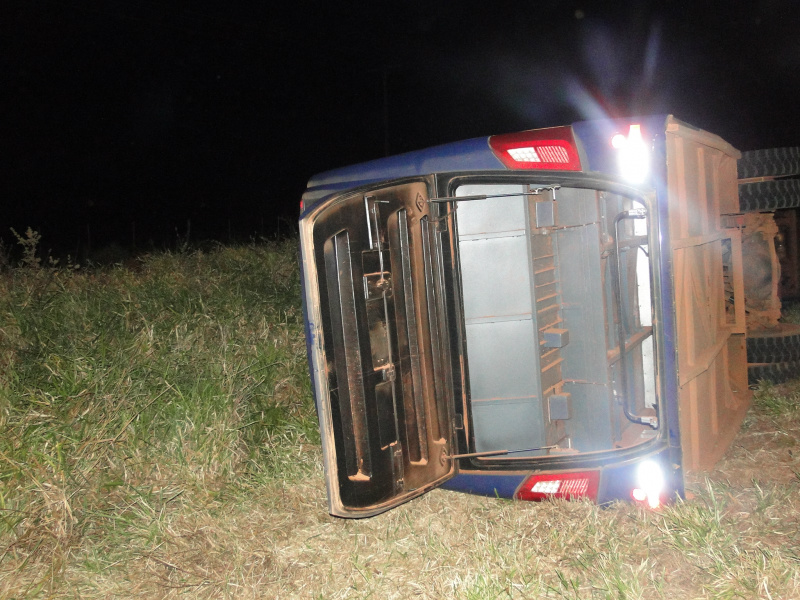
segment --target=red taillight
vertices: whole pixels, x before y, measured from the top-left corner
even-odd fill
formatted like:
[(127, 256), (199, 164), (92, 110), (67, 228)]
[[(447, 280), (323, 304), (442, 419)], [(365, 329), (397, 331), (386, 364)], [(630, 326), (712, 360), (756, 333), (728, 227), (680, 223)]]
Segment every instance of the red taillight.
[(510, 169), (537, 169), (581, 171), (580, 159), (577, 152), (571, 127), (560, 127), (527, 131), (493, 136), (489, 138), (489, 144), (493, 152), (504, 165)]
[(596, 500), (599, 484), (599, 471), (552, 474), (533, 474), (520, 487), (514, 497), (519, 500), (539, 501), (551, 498), (574, 499), (585, 498)]

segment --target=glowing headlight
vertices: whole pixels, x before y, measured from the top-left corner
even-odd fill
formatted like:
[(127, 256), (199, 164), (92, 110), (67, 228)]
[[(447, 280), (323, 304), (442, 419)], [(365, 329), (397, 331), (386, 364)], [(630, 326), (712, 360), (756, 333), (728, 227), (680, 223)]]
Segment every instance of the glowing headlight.
[(638, 487), (633, 489), (631, 494), (635, 501), (646, 502), (649, 507), (654, 509), (659, 507), (661, 503), (661, 497), (665, 483), (662, 469), (658, 463), (654, 461), (645, 461), (638, 466), (637, 473), (637, 481)]
[(632, 183), (643, 183), (649, 175), (649, 164), (650, 160), (648, 148), (643, 139), (640, 125), (634, 124), (630, 126), (628, 137), (618, 134), (613, 137), (611, 142), (613, 147), (618, 151), (618, 161), (620, 172), (625, 179)]

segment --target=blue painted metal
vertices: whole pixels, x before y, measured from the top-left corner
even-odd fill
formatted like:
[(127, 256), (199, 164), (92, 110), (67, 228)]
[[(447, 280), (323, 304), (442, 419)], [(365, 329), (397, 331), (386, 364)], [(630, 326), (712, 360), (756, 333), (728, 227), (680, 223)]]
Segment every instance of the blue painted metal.
[[(508, 170), (490, 149), (488, 136), (441, 145), (332, 170), (315, 175), (310, 179), (304, 197), (303, 215), (330, 194), (374, 183), (414, 176), (469, 171)], [(629, 124), (640, 123), (646, 136), (664, 133), (667, 116), (659, 115), (647, 117), (576, 122), (571, 126), (588, 160), (588, 165), (584, 165), (584, 171), (593, 171), (615, 176), (619, 176), (619, 168), (610, 145), (611, 137), (616, 133), (627, 133)]]
[(529, 474), (507, 473), (492, 471), (481, 472), (472, 471), (460, 473), (453, 478), (442, 484), (442, 488), (471, 494), (504, 498), (513, 498), (516, 491), (519, 486)]
[[(435, 173), (450, 173), (466, 171), (503, 171), (507, 169), (491, 150), (487, 136), (442, 145), (352, 165), (314, 175), (309, 181), (303, 197), (303, 210), (301, 218), (324, 198), (332, 194), (374, 183)], [(619, 167), (616, 162), (616, 155), (611, 148), (611, 137), (616, 133), (626, 134), (631, 123), (641, 123), (644, 137), (657, 135), (664, 132), (667, 119), (666, 114), (640, 118), (612, 119), (593, 121), (579, 121), (571, 126), (588, 162), (582, 170), (602, 173), (613, 176), (619, 176)]]
[[(654, 178), (653, 182), (658, 200), (659, 222), (659, 240), (661, 257), (660, 266), (660, 317), (662, 322), (663, 352), (661, 373), (664, 383), (665, 396), (667, 401), (663, 408), (666, 418), (672, 464), (682, 465), (682, 457), (678, 402), (679, 392), (677, 353), (677, 334), (675, 322), (675, 315), (672, 261), (668, 258), (671, 254), (669, 227), (666, 150), (666, 136), (662, 135), (655, 140), (654, 153), (659, 160), (653, 160)], [(684, 496), (683, 477), (680, 476), (679, 493)]]
[[(662, 360), (661, 376), (664, 380), (665, 406), (661, 407), (665, 413), (672, 464), (682, 465), (678, 405), (679, 389), (677, 371), (676, 348), (677, 342), (674, 318), (674, 296), (669, 227), (666, 150), (666, 127), (669, 115), (656, 115), (646, 117), (573, 123), (574, 134), (583, 148), (588, 161), (588, 170), (616, 176), (620, 176), (620, 169), (610, 143), (616, 133), (627, 134), (631, 124), (641, 124), (643, 137), (651, 146), (652, 155), (650, 176), (646, 185), (656, 191), (659, 231), (660, 261), (660, 307), (659, 316), (661, 320), (664, 349)], [(683, 477), (676, 483), (677, 491), (683, 496)]]
[[(609, 463), (600, 468), (600, 481), (596, 504), (606, 504), (619, 500), (631, 500), (631, 490), (640, 485), (636, 478), (639, 465), (646, 461), (653, 461), (660, 465), (665, 476), (665, 497), (672, 499), (677, 495), (683, 496), (683, 477), (672, 468), (671, 451), (669, 447), (661, 445), (651, 452), (617, 463)], [(513, 499), (520, 485), (535, 472), (523, 473), (505, 473), (501, 471), (465, 471), (440, 486), (444, 489), (485, 496)]]
[(665, 477), (665, 486), (664, 495), (672, 501), (677, 494), (683, 495), (683, 482), (682, 477), (676, 477), (671, 464), (669, 448), (663, 446), (654, 452), (640, 457), (633, 461), (629, 461), (617, 464), (612, 463), (604, 467), (601, 471), (600, 483), (598, 493), (597, 504), (608, 504), (617, 500), (631, 501), (631, 491), (641, 484), (637, 479), (637, 472), (639, 465), (646, 461), (653, 461), (660, 465)]
[(428, 175), (433, 173), (490, 170), (506, 170), (505, 166), (495, 157), (488, 144), (488, 137), (481, 137), (447, 144), (375, 160), (322, 173), (311, 178), (304, 196), (304, 214), (325, 197), (333, 193), (358, 187), (372, 183), (415, 176)]

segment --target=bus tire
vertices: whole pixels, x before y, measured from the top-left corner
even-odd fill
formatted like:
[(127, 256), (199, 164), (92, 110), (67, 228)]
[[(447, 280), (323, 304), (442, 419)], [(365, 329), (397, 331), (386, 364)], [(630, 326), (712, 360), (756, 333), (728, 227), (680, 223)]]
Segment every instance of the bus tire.
[(778, 328), (751, 332), (747, 333), (746, 343), (748, 367), (748, 380), (751, 385), (763, 380), (770, 381), (774, 383), (781, 383), (791, 379), (800, 377), (800, 325), (780, 323)]
[(771, 180), (739, 184), (740, 211), (745, 212), (763, 212), (800, 207), (800, 179), (785, 179), (781, 180)]
[(751, 333), (749, 331), (746, 341), (748, 363), (778, 363), (800, 361), (800, 325), (780, 324), (780, 328), (776, 331), (767, 331)]
[(756, 363), (748, 364), (748, 381), (749, 385), (755, 385), (762, 381), (768, 381), (774, 383), (783, 383), (793, 379), (800, 378), (800, 361), (787, 361), (789, 362), (766, 363)]
[(800, 147), (786, 147), (782, 148), (763, 149), (743, 152), (737, 163), (738, 179), (745, 179), (759, 177), (784, 177), (800, 174)]

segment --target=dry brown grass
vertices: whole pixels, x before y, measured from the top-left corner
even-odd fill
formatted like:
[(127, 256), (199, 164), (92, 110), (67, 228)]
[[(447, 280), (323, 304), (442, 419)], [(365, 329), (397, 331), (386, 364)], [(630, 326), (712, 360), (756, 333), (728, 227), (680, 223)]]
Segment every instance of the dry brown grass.
[[(603, 508), (586, 503), (519, 503), (437, 490), (380, 516), (355, 522), (328, 516), (319, 446), (314, 436), (303, 350), (295, 292), (288, 290), (277, 320), (243, 319), (246, 309), (226, 310), (236, 298), (252, 296), (258, 302), (273, 289), (254, 275), (236, 296), (217, 301), (217, 311), (196, 309), (215, 301), (214, 292), (201, 288), (176, 309), (172, 263), (167, 265), (164, 286), (147, 288), (127, 304), (111, 296), (98, 310), (98, 321), (107, 317), (106, 305), (119, 305), (121, 338), (131, 354), (120, 354), (105, 372), (88, 364), (81, 348), (69, 354), (69, 343), (48, 346), (43, 362), (49, 368), (17, 398), (21, 383), (0, 377), (0, 425), (12, 440), (0, 454), (0, 598), (399, 598), (678, 598), (800, 598), (800, 385), (762, 388), (743, 428), (725, 458), (712, 473), (692, 476), (689, 500), (653, 513), (625, 503)], [(109, 293), (114, 284), (132, 292), (142, 287), (142, 275), (116, 274), (134, 279), (130, 285), (107, 281), (93, 293)], [(3, 343), (23, 356), (10, 316)], [(245, 274), (249, 264), (242, 253), (223, 257)], [(239, 276), (209, 281), (222, 291), (239, 284)], [(178, 316), (165, 325), (161, 296)], [(147, 379), (154, 364), (169, 377)], [(196, 273), (215, 273), (196, 258)], [(106, 356), (114, 356), (120, 344), (107, 342)], [(265, 253), (256, 248), (254, 261), (263, 262)], [(65, 325), (60, 316), (51, 338)], [(190, 366), (198, 373), (179, 377)], [(79, 288), (91, 282), (68, 281)]]
[[(119, 542), (136, 540), (136, 546), (117, 547), (112, 530), (102, 537), (84, 536), (73, 548), (54, 547), (23, 564), (29, 554), (7, 549), (3, 561), (2, 597), (24, 597), (40, 589), (41, 597), (122, 598), (639, 598), (800, 598), (800, 502), (796, 475), (798, 456), (771, 425), (772, 415), (752, 415), (732, 449), (709, 479), (695, 478), (692, 500), (656, 513), (623, 504), (604, 509), (585, 503), (517, 503), (438, 490), (378, 517), (354, 522), (327, 516), (322, 474), (317, 466), (307, 479), (258, 485), (227, 497), (212, 485), (178, 490), (165, 487), (163, 506), (126, 506), (137, 526), (148, 530), (148, 535), (122, 536)], [(54, 489), (42, 489), (55, 516), (66, 510), (69, 502)], [(318, 447), (296, 448), (297, 459), (319, 465)], [(52, 537), (69, 543), (69, 532), (53, 530)], [(798, 418), (794, 416), (786, 434), (797, 433)], [(176, 473), (165, 479), (187, 478)]]

